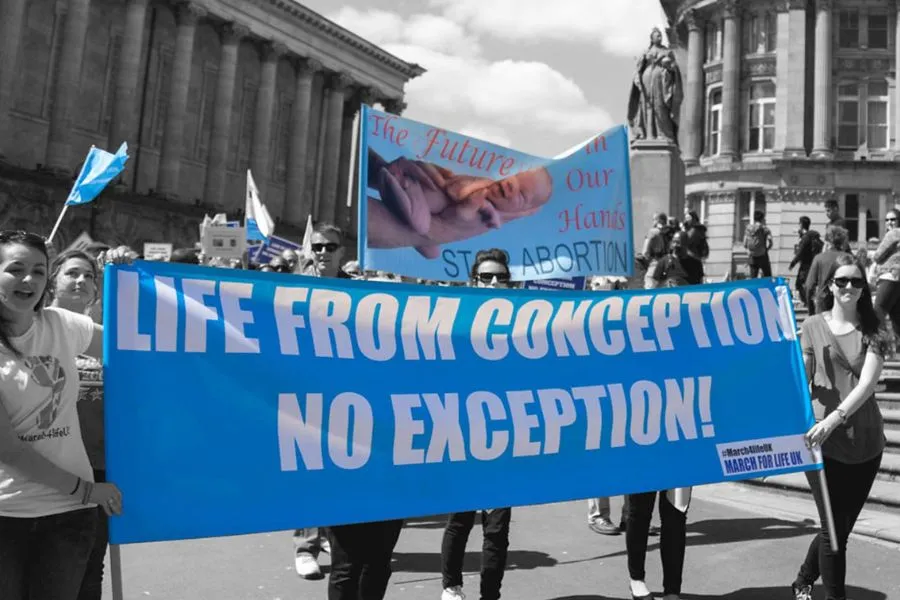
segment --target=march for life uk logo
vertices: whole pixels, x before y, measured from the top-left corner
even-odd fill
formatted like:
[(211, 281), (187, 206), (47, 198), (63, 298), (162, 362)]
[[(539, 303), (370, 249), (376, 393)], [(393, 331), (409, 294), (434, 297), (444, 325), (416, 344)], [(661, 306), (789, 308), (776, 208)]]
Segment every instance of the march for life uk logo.
[(359, 254), (366, 269), (380, 269), (408, 276), (442, 280), (466, 280), (476, 253), (487, 248), (503, 248), (509, 253), (512, 278), (520, 281), (584, 275), (631, 276), (633, 267), (629, 151), (626, 127), (619, 125), (589, 140), (559, 160), (537, 157), (449, 131), (364, 107), (360, 122)]

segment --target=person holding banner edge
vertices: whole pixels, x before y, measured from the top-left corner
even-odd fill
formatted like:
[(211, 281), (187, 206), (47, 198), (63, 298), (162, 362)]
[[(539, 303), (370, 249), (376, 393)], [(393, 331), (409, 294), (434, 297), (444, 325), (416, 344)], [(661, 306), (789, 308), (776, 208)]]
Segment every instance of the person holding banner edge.
[(885, 357), (893, 353), (893, 340), (876, 312), (864, 272), (851, 254), (840, 254), (826, 276), (827, 285), (816, 303), (823, 311), (810, 317), (803, 323), (801, 339), (804, 361), (815, 411), (820, 419), (806, 434), (807, 443), (812, 447), (820, 446), (824, 457), (824, 467), (837, 539), (837, 551), (833, 550), (827, 523), (826, 506), (816, 471), (806, 472), (821, 520), (821, 530), (812, 541), (792, 587), (794, 600), (811, 600), (813, 585), (821, 576), (827, 600), (845, 600), (846, 558), (847, 542), (877, 475), (886, 441), (882, 416), (874, 397), (875, 387), (880, 377)]
[[(96, 530), (96, 505), (110, 515), (122, 513), (122, 493), (111, 483), (94, 483), (92, 470), (80, 434), (76, 405), (79, 385), (75, 360), (79, 354), (102, 357), (102, 327), (87, 317), (57, 308), (42, 308), (48, 284), (48, 255), (44, 237), (20, 231), (0, 231), (0, 405), (0, 545), (0, 598), (28, 598), (32, 600), (73, 600), (77, 598)], [(106, 258), (117, 263), (124, 258), (112, 252)]]
[[(100, 279), (98, 260), (81, 251), (66, 251), (53, 260), (47, 292), (49, 306), (91, 316), (92, 309), (98, 304)], [(79, 423), (85, 448), (92, 466), (95, 482), (106, 482), (104, 442), (103, 370), (101, 361), (89, 356), (79, 356), (76, 360), (80, 382), (78, 408)], [(96, 537), (87, 565), (78, 600), (101, 600), (105, 556), (107, 551), (109, 531), (107, 515), (102, 508), (98, 508)]]
[[(511, 516), (511, 507), (481, 510), (481, 522), (483, 530), (483, 542), (481, 558), (480, 600), (498, 600), (507, 562)], [(449, 514), (443, 537), (441, 551), (442, 591), (441, 600), (464, 600), (462, 571), (467, 541), (474, 524), (477, 510)], [(503, 289), (511, 287), (511, 274), (508, 254), (500, 248), (477, 252), (470, 275), (472, 287)]]

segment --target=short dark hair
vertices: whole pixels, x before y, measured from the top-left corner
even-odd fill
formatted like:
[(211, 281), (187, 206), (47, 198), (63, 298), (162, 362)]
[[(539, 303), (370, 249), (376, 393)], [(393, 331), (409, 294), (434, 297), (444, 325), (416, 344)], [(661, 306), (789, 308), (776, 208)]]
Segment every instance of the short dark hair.
[(471, 280), (473, 281), (477, 278), (478, 270), (480, 264), (490, 261), (496, 262), (504, 266), (509, 274), (510, 270), (509, 265), (509, 256), (507, 252), (501, 249), (493, 248), (492, 249), (484, 250), (478, 252), (473, 263), (470, 274)]
[(323, 222), (315, 225), (313, 229), (313, 233), (318, 233), (323, 235), (330, 234), (337, 236), (339, 244), (344, 245), (344, 234), (341, 228), (331, 223)]
[(834, 199), (830, 199), (825, 202), (825, 208), (839, 208), (838, 200)]
[(832, 246), (843, 249), (848, 239), (848, 230), (842, 227), (831, 227), (826, 232), (825, 241), (831, 244)]
[(811, 225), (811, 221), (809, 217), (807, 216), (800, 216), (799, 221), (800, 225), (805, 229), (809, 229)]
[(753, 216), (754, 222), (761, 222), (763, 221), (765, 217), (765, 213), (763, 211), (757, 210), (755, 210)]

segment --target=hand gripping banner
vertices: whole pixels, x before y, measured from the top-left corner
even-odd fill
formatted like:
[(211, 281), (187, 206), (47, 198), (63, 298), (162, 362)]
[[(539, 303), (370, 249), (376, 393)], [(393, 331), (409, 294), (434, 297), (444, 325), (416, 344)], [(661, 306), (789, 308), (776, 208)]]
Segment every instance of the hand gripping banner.
[(783, 280), (762, 280), (648, 291), (597, 292), (468, 289), (315, 278), (140, 261), (129, 267), (110, 267), (105, 280), (107, 476), (124, 491), (124, 514), (111, 520), (111, 542), (124, 543), (220, 536), (438, 514), (491, 507), (516, 506), (674, 488), (820, 468), (802, 440), (813, 419), (788, 288)]

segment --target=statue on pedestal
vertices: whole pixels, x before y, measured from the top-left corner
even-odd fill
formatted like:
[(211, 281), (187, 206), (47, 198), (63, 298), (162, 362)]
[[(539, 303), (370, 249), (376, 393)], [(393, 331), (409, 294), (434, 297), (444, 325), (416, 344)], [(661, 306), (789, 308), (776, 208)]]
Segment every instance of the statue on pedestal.
[(682, 76), (673, 51), (662, 44), (662, 33), (657, 27), (651, 31), (651, 43), (638, 62), (629, 97), (628, 119), (634, 140), (662, 141), (669, 142), (677, 146), (678, 125), (680, 109), (683, 96)]

